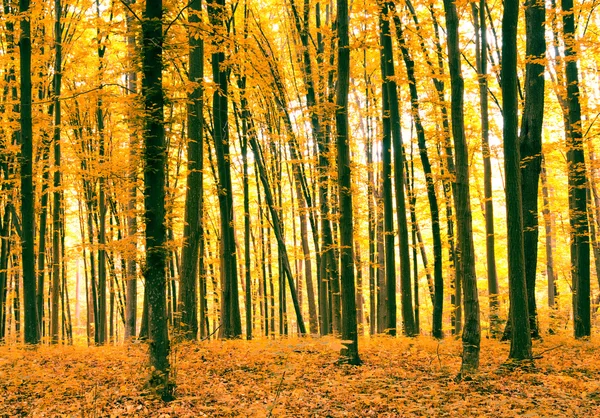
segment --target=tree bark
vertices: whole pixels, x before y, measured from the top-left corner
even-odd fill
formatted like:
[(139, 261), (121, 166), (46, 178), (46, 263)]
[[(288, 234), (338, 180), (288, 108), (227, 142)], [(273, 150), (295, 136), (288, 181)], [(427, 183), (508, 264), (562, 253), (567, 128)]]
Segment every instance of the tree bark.
[(62, 227), (61, 222), (61, 208), (62, 198), (60, 165), (61, 167), (61, 104), (60, 100), (62, 75), (62, 29), (61, 25), (62, 9), (61, 0), (55, 0), (55, 20), (54, 24), (55, 38), (55, 59), (54, 78), (53, 82), (54, 86), (54, 150), (54, 168), (53, 185), (54, 189), (53, 194), (53, 208), (52, 267), (51, 312), (51, 342), (54, 344), (58, 343), (59, 337), (59, 301), (61, 290), (61, 236)]
[(444, 0), (444, 6), (446, 18), (448, 55), (451, 84), (451, 106), (452, 130), (456, 160), (456, 173), (454, 198), (458, 231), (458, 258), (459, 262), (458, 281), (462, 282), (464, 294), (464, 303), (465, 323), (462, 336), (463, 348), (461, 374), (475, 372), (479, 365), (480, 339), (480, 317), (475, 266), (472, 226), (472, 218), (470, 202), (468, 152), (464, 129), (464, 119), (463, 106), (464, 96), (464, 83), (461, 72), (461, 59), (458, 32), (459, 21), (455, 4), (450, 0)]
[(527, 289), (525, 279), (525, 265), (523, 227), (523, 217), (521, 197), (521, 163), (518, 138), (517, 45), (517, 27), (519, 7), (517, 0), (506, 0), (504, 10), (502, 28), (502, 89), (504, 124), (503, 132), (505, 176), (506, 180), (505, 190), (506, 194), (508, 253), (510, 311), (510, 319), (512, 327), (512, 334), (509, 358), (518, 361), (532, 358), (531, 340), (528, 311)]
[(32, 114), (31, 47), (31, 13), (29, 0), (20, 0), (19, 5), (21, 34), (19, 39), (20, 59), (20, 147), (21, 151), (20, 160), (21, 202), (21, 222), (22, 226), (21, 243), (22, 252), (21, 256), (22, 270), (25, 327), (24, 332), (24, 343), (29, 344), (38, 344), (40, 338), (36, 300), (35, 252), (35, 217), (34, 208), (35, 196), (33, 184), (33, 159)]
[(147, 0), (142, 26), (143, 44), (143, 55), (142, 68), (143, 72), (142, 91), (146, 116), (144, 120), (144, 193), (146, 236), (146, 265), (144, 270), (149, 314), (150, 364), (153, 369), (149, 383), (151, 387), (159, 393), (165, 401), (173, 398), (174, 384), (169, 380), (170, 366), (168, 355), (170, 350), (166, 311), (166, 262), (167, 256), (165, 214), (165, 184), (166, 150), (164, 127), (164, 95), (162, 84), (163, 31), (162, 27), (163, 9), (162, 0)]
[(476, 61), (479, 83), (479, 87), (481, 123), (482, 151), (484, 175), (484, 208), (486, 240), (486, 256), (489, 302), (489, 310), (490, 334), (494, 337), (498, 334), (499, 320), (498, 314), (499, 306), (499, 290), (496, 266), (495, 245), (494, 210), (492, 190), (492, 178), (489, 137), (488, 87), (487, 76), (487, 51), (488, 47), (487, 36), (487, 27), (485, 15), (485, 0), (479, 0), (479, 8), (475, 3), (471, 3), (472, 7), (476, 38)]
[(348, 125), (348, 102), (350, 67), (349, 27), (348, 0), (337, 0), (338, 48), (338, 73), (335, 116), (337, 136), (338, 176), (340, 221), (340, 265), (342, 320), (342, 338), (344, 346), (341, 351), (341, 355), (346, 362), (353, 365), (361, 364), (358, 349), (358, 342), (354, 261), (352, 181)]
[(196, 25), (200, 22), (201, 0), (193, 0), (190, 4), (188, 20), (190, 24), (189, 33), (189, 80), (193, 87), (188, 96), (187, 119), (188, 130), (187, 159), (187, 181), (184, 220), (184, 227), (179, 294), (179, 309), (183, 336), (191, 341), (197, 337), (198, 329), (198, 267), (203, 228), (202, 224), (203, 208), (203, 90), (202, 84), (204, 74), (203, 61), (203, 41), (198, 32)]
[[(132, 132), (129, 136), (129, 165), (130, 167), (128, 176), (130, 184), (129, 188), (128, 213), (127, 221), (128, 235), (131, 242), (129, 250), (131, 255), (127, 259), (126, 315), (125, 328), (125, 341), (136, 336), (137, 310), (137, 218), (136, 210), (137, 198), (138, 151), (138, 140), (136, 132)], [(133, 17), (129, 11), (126, 16), (127, 38), (127, 51), (128, 57), (133, 63), (136, 46), (135, 36), (133, 32)], [(132, 95), (136, 94), (137, 90), (137, 74), (135, 70), (130, 70), (127, 74), (127, 81), (128, 93)], [(134, 0), (125, 0), (127, 5), (131, 5)]]
[(213, 79), (218, 87), (213, 94), (213, 111), (214, 123), (213, 132), (218, 171), (218, 195), (220, 214), (221, 237), (220, 248), (222, 293), (221, 326), (219, 333), (222, 338), (238, 338), (242, 334), (238, 295), (238, 279), (233, 210), (233, 194), (231, 176), (229, 144), (228, 109), (228, 72), (223, 66), (225, 59), (224, 47), (220, 39), (224, 35), (227, 12), (225, 5), (225, 0), (211, 0), (207, 2), (209, 18), (215, 33), (212, 57), (212, 65)]
[(573, 0), (561, 0), (562, 9), (565, 51), (565, 74), (567, 90), (567, 101), (569, 125), (567, 135), (568, 150), (567, 154), (569, 178), (569, 191), (572, 207), (570, 211), (571, 235), (572, 244), (571, 248), (572, 254), (574, 325), (574, 333), (576, 338), (583, 338), (591, 335), (590, 272), (590, 253), (587, 198), (586, 193), (587, 178), (583, 144), (583, 139), (578, 70), (577, 65), (577, 56), (575, 46), (575, 23), (573, 7)]
[[(420, 159), (422, 164), (426, 180), (426, 187), (431, 219), (434, 260), (434, 290), (432, 336), (439, 339), (443, 337), (442, 326), (443, 302), (443, 291), (442, 248), (438, 201), (436, 196), (434, 179), (426, 145), (425, 131), (421, 120), (419, 106), (419, 100), (417, 88), (417, 82), (414, 70), (415, 64), (411, 57), (405, 41), (400, 19), (398, 15), (394, 13), (394, 21), (399, 44), (401, 49), (407, 72), (411, 99), (411, 110), (416, 129)], [(414, 261), (416, 264), (416, 257)]]

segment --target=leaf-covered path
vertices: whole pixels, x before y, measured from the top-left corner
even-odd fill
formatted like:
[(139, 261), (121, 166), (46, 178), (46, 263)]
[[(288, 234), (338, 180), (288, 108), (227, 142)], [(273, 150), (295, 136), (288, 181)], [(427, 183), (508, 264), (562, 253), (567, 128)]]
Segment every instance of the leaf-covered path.
[(339, 343), (331, 339), (300, 339), (272, 341), (218, 341), (176, 345), (172, 353), (177, 385), (176, 400), (166, 405), (144, 392), (144, 382), (147, 375), (145, 346), (138, 344), (114, 347), (41, 347), (34, 349), (11, 346), (0, 347), (0, 415), (4, 417), (17, 416), (76, 416), (80, 417), (131, 416), (173, 417), (220, 416), (294, 417), (437, 416), (548, 416), (589, 417), (600, 412), (600, 343), (597, 338), (589, 342), (576, 342), (564, 337), (549, 337), (534, 345), (534, 354), (544, 353), (535, 362), (535, 369), (510, 370), (501, 366), (507, 357), (508, 345), (492, 341), (482, 341), (481, 372), (471, 380), (459, 382), (454, 380), (460, 365), (460, 342), (449, 338), (441, 343), (425, 337), (413, 339), (379, 337), (361, 340), (363, 367), (336, 366)]

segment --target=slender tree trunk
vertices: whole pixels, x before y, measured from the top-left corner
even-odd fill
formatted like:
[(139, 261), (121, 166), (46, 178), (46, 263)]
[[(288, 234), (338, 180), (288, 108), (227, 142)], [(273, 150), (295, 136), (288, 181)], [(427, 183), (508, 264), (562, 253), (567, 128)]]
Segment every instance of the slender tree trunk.
[(380, 308), (385, 307), (385, 315), (381, 311), (378, 332), (386, 331), (392, 335), (396, 335), (397, 311), (396, 288), (396, 278), (393, 209), (392, 180), (392, 134), (390, 110), (390, 81), (388, 77), (393, 75), (388, 73), (393, 66), (391, 51), (391, 37), (389, 25), (389, 21), (386, 16), (387, 4), (382, 7), (380, 18), (381, 69), (383, 82), (382, 91), (382, 122), (383, 128), (382, 149), (382, 184), (383, 216), (383, 238), (385, 257), (384, 262), (385, 280), (380, 291)]
[[(98, 197), (98, 279), (97, 293), (98, 307), (96, 320), (97, 330), (97, 334), (96, 344), (105, 344), (107, 340), (107, 296), (106, 292), (107, 282), (106, 260), (107, 256), (106, 247), (106, 191), (105, 193), (106, 175), (104, 172), (105, 154), (105, 132), (104, 107), (102, 95), (102, 81), (104, 66), (103, 62), (106, 49), (106, 45), (101, 43), (105, 40), (101, 34), (99, 26), (96, 28), (97, 38), (97, 49), (99, 61), (98, 71), (100, 82), (100, 87), (96, 104), (97, 133), (99, 142), (98, 157), (99, 178)], [(96, 7), (97, 17), (100, 18), (100, 5), (99, 0), (96, 0)]]
[[(318, 334), (318, 320), (317, 309), (313, 279), (312, 268), (308, 235), (308, 230), (306, 210), (309, 209), (305, 206), (301, 206), (299, 209), (300, 227), (301, 233), (301, 242), (304, 262), (304, 266), (308, 304), (309, 308), (309, 322), (310, 332), (315, 335)], [(302, 204), (301, 193), (300, 186), (296, 183), (296, 192), (299, 204)]]
[(494, 337), (498, 334), (499, 319), (498, 315), (499, 305), (499, 292), (495, 252), (494, 206), (493, 205), (491, 160), (489, 140), (488, 86), (487, 77), (487, 51), (488, 47), (487, 36), (487, 27), (485, 15), (485, 0), (479, 0), (479, 8), (475, 3), (471, 3), (476, 37), (476, 61), (479, 83), (479, 89), (481, 116), (481, 123), (482, 151), (484, 175), (484, 208), (486, 239), (486, 258), (489, 300), (489, 310), (490, 334)]
[(223, 66), (225, 59), (224, 45), (220, 40), (225, 34), (225, 24), (227, 17), (227, 10), (225, 6), (225, 0), (211, 0), (207, 2), (209, 19), (216, 34), (215, 39), (214, 51), (212, 55), (212, 66), (213, 78), (218, 87), (213, 94), (213, 107), (214, 121), (213, 136), (218, 168), (218, 190), (221, 230), (221, 247), (220, 252), (221, 266), (222, 300), (220, 337), (225, 338), (236, 338), (242, 335), (238, 295), (238, 279), (233, 212), (233, 194), (231, 176), (229, 144), (228, 109), (228, 72)]
[(573, 243), (571, 247), (572, 252), (573, 292), (574, 322), (574, 333), (576, 338), (583, 338), (591, 335), (590, 274), (590, 254), (587, 197), (586, 192), (587, 179), (583, 143), (583, 139), (578, 68), (577, 62), (573, 0), (561, 0), (562, 9), (565, 51), (565, 74), (567, 90), (567, 101), (569, 126), (567, 138), (568, 150), (567, 155), (570, 187), (569, 188), (572, 204), (570, 212), (570, 219), (572, 234), (571, 238)]
[(185, 212), (184, 216), (185, 220), (184, 228), (179, 295), (179, 303), (180, 319), (185, 337), (192, 340), (196, 338), (198, 333), (198, 267), (200, 244), (202, 240), (203, 190), (203, 92), (202, 84), (203, 78), (203, 39), (199, 36), (198, 29), (194, 26), (200, 22), (201, 0), (195, 0), (190, 3), (188, 22), (190, 23), (189, 36), (189, 80), (193, 87), (188, 97), (189, 101), (187, 110), (188, 138), (187, 150), (188, 158)]
[(556, 281), (557, 277), (555, 271), (553, 249), (554, 238), (552, 224), (552, 219), (550, 209), (550, 198), (548, 188), (546, 171), (543, 158), (542, 157), (541, 170), (542, 196), (543, 200), (543, 215), (545, 230), (546, 267), (548, 301), (548, 307), (555, 308), (555, 297), (557, 296), (556, 285)]
[(344, 347), (341, 352), (344, 360), (353, 365), (361, 364), (358, 349), (358, 335), (357, 328), (354, 259), (352, 183), (348, 125), (348, 102), (350, 67), (349, 27), (348, 0), (337, 0), (338, 46), (338, 73), (336, 103), (336, 115), (338, 175), (340, 218), (340, 269), (342, 316), (342, 337)]
[[(392, 2), (386, 2), (382, 9), (382, 35), (385, 72), (384, 80), (388, 92), (389, 110), (393, 149), (395, 198), (399, 240), (400, 264), (400, 281), (403, 329), (404, 334), (410, 336), (416, 333), (412, 300), (408, 227), (408, 221), (406, 213), (406, 208), (404, 162), (400, 117), (398, 105), (398, 97), (394, 66), (392, 40), (389, 25)], [(392, 290), (395, 294), (395, 286), (390, 287), (388, 282), (387, 294), (389, 303)], [(395, 326), (388, 317), (388, 328), (393, 329), (390, 334), (395, 335)], [(393, 308), (389, 304), (388, 309)]]
[[(380, 196), (378, 197), (377, 212), (376, 238), (377, 250), (377, 275), (376, 279), (377, 297), (377, 333), (384, 333), (387, 322), (386, 280), (385, 269), (385, 225), (384, 227), (385, 210), (382, 203), (383, 198)], [(379, 195), (384, 194), (380, 191)], [(385, 94), (385, 88), (382, 93)]]
[[(521, 167), (521, 189), (525, 267), (530, 331), (533, 338), (539, 338), (539, 331), (535, 295), (535, 285), (537, 265), (537, 251), (539, 231), (538, 224), (538, 194), (542, 155), (542, 130), (544, 106), (544, 75), (545, 65), (540, 63), (544, 59), (546, 47), (544, 34), (545, 6), (530, 0), (527, 5), (525, 14), (526, 20), (527, 41), (526, 52), (529, 60), (526, 65), (525, 100), (519, 140)], [(509, 319), (502, 339), (507, 341), (511, 336), (511, 307), (509, 311)]]
[(19, 39), (20, 59), (20, 142), (21, 154), (20, 158), (21, 194), (21, 220), (22, 228), (21, 243), (22, 253), (21, 257), (23, 286), (25, 327), (24, 342), (28, 344), (38, 344), (40, 339), (36, 300), (35, 252), (35, 224), (35, 217), (34, 208), (35, 196), (33, 184), (33, 169), (32, 105), (31, 68), (31, 13), (29, 0), (20, 0), (19, 5), (21, 34)]
[[(317, 164), (319, 191), (321, 235), (321, 262), (319, 274), (321, 281), (319, 296), (321, 322), (320, 327), (321, 335), (340, 332), (340, 317), (339, 294), (331, 297), (335, 292), (339, 282), (339, 272), (333, 236), (331, 217), (331, 204), (333, 200), (329, 190), (330, 150), (329, 131), (327, 127), (318, 131), (318, 160)], [(322, 33), (320, 1), (316, 3), (315, 10), (315, 26), (319, 32), (317, 38), (317, 62), (322, 68), (326, 65), (324, 61), (325, 53), (325, 45)], [(325, 76), (321, 74), (322, 102), (330, 102), (324, 80)], [(326, 6), (326, 15), (328, 16), (328, 6)]]
[(44, 337), (44, 315), (46, 264), (47, 253), (46, 249), (47, 239), (48, 205), (49, 196), (50, 172), (49, 163), (50, 141), (46, 134), (42, 138), (42, 178), (41, 195), (38, 237), (37, 262), (37, 280), (36, 301), (38, 318), (38, 322), (40, 329), (40, 338)]
[(54, 172), (53, 185), (54, 189), (53, 194), (53, 209), (52, 266), (52, 294), (51, 327), (50, 333), (52, 344), (58, 343), (59, 319), (59, 301), (61, 290), (61, 265), (62, 261), (61, 246), (61, 233), (62, 229), (61, 220), (61, 204), (62, 198), (60, 165), (61, 167), (61, 104), (60, 100), (62, 73), (62, 29), (61, 25), (62, 9), (61, 0), (55, 0), (55, 21), (54, 25), (55, 37), (55, 42), (54, 95), (54, 136), (53, 140), (54, 144)]
[(163, 31), (162, 27), (163, 9), (162, 0), (147, 0), (142, 26), (143, 42), (143, 72), (142, 93), (145, 111), (144, 150), (144, 193), (146, 236), (146, 263), (144, 274), (146, 281), (147, 302), (149, 316), (150, 364), (153, 369), (149, 384), (166, 400), (172, 399), (173, 385), (169, 378), (170, 368), (168, 353), (170, 346), (168, 334), (166, 311), (166, 261), (167, 257), (166, 240), (165, 209), (166, 151), (164, 127), (164, 93), (162, 87), (162, 79)]
[(417, 137), (420, 157), (426, 180), (427, 195), (428, 199), (432, 225), (432, 233), (434, 260), (434, 291), (432, 335), (438, 339), (443, 337), (442, 326), (443, 302), (443, 287), (442, 252), (441, 231), (440, 227), (439, 210), (435, 189), (435, 185), (431, 165), (426, 146), (425, 131), (420, 117), (419, 102), (416, 79), (414, 71), (414, 62), (411, 57), (405, 41), (400, 19), (398, 15), (394, 13), (394, 21), (399, 44), (401, 49), (405, 64), (409, 81), (409, 86), (411, 98), (411, 110), (417, 133)]
[(463, 111), (464, 91), (464, 81), (462, 80), (458, 31), (459, 21), (455, 3), (450, 0), (444, 0), (444, 6), (446, 18), (448, 53), (452, 98), (451, 103), (452, 129), (456, 158), (455, 203), (458, 233), (458, 256), (459, 262), (458, 281), (462, 282), (464, 293), (465, 324), (462, 336), (463, 348), (461, 374), (474, 372), (478, 369), (479, 363), (480, 339), (480, 317), (474, 254), (468, 168), (468, 152), (464, 129), (464, 115)]
[(521, 194), (521, 163), (517, 133), (518, 123), (517, 70), (517, 27), (519, 7), (516, 0), (507, 0), (505, 4), (502, 28), (502, 89), (504, 124), (503, 135), (505, 160), (507, 228), (508, 242), (509, 290), (511, 309), (512, 338), (509, 358), (516, 360), (532, 359), (531, 340), (528, 311), (527, 291), (525, 277), (525, 267), (523, 225)]
[[(138, 138), (136, 132), (131, 132), (129, 136), (129, 173), (128, 175), (130, 184), (129, 189), (129, 197), (127, 209), (128, 213), (127, 222), (128, 234), (130, 238), (130, 255), (127, 259), (127, 279), (126, 302), (125, 341), (136, 336), (137, 311), (137, 221), (136, 208), (137, 204), (138, 150)], [(126, 16), (127, 34), (127, 53), (131, 63), (133, 62), (136, 48), (136, 42), (132, 27), (133, 23), (133, 16), (128, 12)], [(127, 85), (129, 94), (134, 95), (137, 91), (137, 74), (135, 70), (130, 70), (127, 74)], [(128, 5), (132, 4), (134, 0), (125, 0)]]
[(300, 304), (299, 304), (293, 275), (286, 248), (285, 241), (281, 225), (282, 225), (269, 182), (264, 162), (262, 151), (255, 135), (256, 130), (251, 122), (252, 118), (243, 101), (242, 107), (242, 111), (247, 115), (247, 119), (250, 123), (249, 131), (249, 140), (259, 172), (260, 179), (262, 183), (266, 202), (270, 212), (271, 216), (273, 231), (277, 240), (279, 256), (281, 263), (282, 270), (279, 275), (283, 275), (281, 284), (283, 288), (283, 280), (287, 279), (287, 283), (290, 289), (299, 329), (301, 335), (307, 334), (301, 312)]
[(11, 219), (12, 215), (7, 203), (5, 208), (1, 226), (0, 235), (1, 242), (0, 249), (0, 343), (5, 340), (6, 325), (7, 299), (7, 292), (9, 276), (8, 275), (8, 266), (10, 250), (10, 241)]

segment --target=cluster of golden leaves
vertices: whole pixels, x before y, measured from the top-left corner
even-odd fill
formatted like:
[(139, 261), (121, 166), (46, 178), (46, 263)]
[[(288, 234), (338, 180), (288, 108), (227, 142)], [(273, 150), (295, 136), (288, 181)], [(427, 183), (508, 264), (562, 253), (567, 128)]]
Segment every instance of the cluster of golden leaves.
[(360, 340), (363, 366), (357, 367), (336, 364), (341, 343), (331, 338), (243, 341), (216, 341), (173, 345), (171, 357), (177, 387), (175, 400), (166, 404), (149, 394), (144, 387), (148, 375), (146, 346), (139, 344), (111, 347), (41, 347), (34, 349), (12, 346), (0, 347), (0, 409), (2, 416), (30, 416), (39, 417), (62, 416), (98, 417), (145, 416), (159, 417), (236, 416), (278, 417), (399, 416), (593, 416), (600, 411), (600, 340), (577, 342), (570, 338), (554, 336), (534, 344), (535, 366), (524, 368), (503, 367), (509, 345), (490, 340), (483, 340), (480, 373), (467, 380), (455, 381), (460, 365), (461, 342), (448, 338), (440, 343), (425, 336), (413, 339), (379, 337)]

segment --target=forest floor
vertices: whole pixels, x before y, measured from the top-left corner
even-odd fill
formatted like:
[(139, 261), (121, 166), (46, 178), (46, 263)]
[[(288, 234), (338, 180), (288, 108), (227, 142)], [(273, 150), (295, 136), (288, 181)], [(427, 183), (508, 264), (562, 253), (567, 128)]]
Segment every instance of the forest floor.
[(534, 343), (535, 362), (533, 367), (515, 369), (504, 366), (510, 345), (485, 338), (482, 343), (480, 372), (469, 379), (455, 380), (460, 368), (461, 342), (449, 337), (440, 343), (428, 337), (410, 339), (382, 337), (360, 339), (360, 350), (364, 364), (359, 367), (336, 364), (340, 342), (331, 338), (242, 341), (210, 341), (174, 345), (171, 356), (176, 384), (175, 401), (165, 403), (145, 391), (147, 348), (142, 344), (101, 347), (39, 347), (34, 349), (10, 345), (0, 347), (0, 416), (52, 417), (57, 416), (100, 417), (142, 416), (155, 417), (239, 416), (274, 417), (339, 417), (470, 416), (585, 417), (600, 416), (600, 339), (596, 336), (590, 341), (576, 341), (569, 337), (550, 336)]

